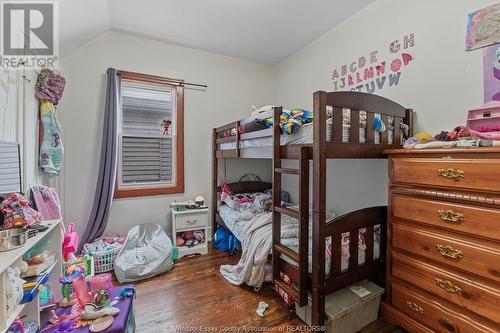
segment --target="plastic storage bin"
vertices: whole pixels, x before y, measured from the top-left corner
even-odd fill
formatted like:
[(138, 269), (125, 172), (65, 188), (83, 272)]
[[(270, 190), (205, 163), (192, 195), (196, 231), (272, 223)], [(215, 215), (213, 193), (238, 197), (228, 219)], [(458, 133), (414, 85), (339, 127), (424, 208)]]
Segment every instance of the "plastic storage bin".
[[(326, 326), (326, 332), (335, 333), (354, 333), (359, 331), (366, 326), (375, 321), (378, 317), (381, 296), (384, 292), (384, 289), (368, 281), (363, 281), (340, 290), (326, 296), (325, 300)], [(311, 325), (311, 301), (309, 298), (309, 304), (303, 307), (299, 307), (296, 303), (296, 312), (299, 317), (308, 324)]]
[(35, 297), (38, 293), (39, 289), (47, 282), (48, 278), (48, 274), (46, 273), (36, 277), (36, 281), (35, 285), (29, 288), (24, 288), (23, 298), (21, 302), (21, 304), (23, 304), (31, 302)]

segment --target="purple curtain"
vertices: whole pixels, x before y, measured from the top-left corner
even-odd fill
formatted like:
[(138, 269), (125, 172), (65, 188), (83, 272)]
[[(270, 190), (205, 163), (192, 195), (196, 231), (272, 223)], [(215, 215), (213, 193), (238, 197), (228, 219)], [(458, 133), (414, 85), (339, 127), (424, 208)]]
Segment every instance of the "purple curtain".
[(118, 148), (118, 117), (121, 106), (121, 73), (115, 69), (109, 68), (107, 72), (107, 84), (104, 114), (103, 130), (99, 169), (97, 183), (92, 210), (83, 236), (80, 241), (80, 251), (85, 243), (91, 242), (96, 238), (102, 235), (105, 230), (107, 224), (112, 203), (116, 180)]

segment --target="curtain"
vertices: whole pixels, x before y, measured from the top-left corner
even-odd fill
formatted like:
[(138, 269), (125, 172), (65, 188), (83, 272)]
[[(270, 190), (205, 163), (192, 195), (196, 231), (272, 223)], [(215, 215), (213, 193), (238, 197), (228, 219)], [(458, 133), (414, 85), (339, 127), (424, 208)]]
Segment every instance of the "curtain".
[(92, 241), (103, 234), (107, 224), (110, 212), (115, 188), (117, 167), (118, 149), (118, 125), (119, 113), (121, 109), (121, 73), (115, 69), (109, 68), (107, 72), (107, 83), (104, 113), (103, 129), (100, 160), (96, 190), (95, 191), (93, 205), (87, 225), (79, 246), (80, 251), (84, 244)]

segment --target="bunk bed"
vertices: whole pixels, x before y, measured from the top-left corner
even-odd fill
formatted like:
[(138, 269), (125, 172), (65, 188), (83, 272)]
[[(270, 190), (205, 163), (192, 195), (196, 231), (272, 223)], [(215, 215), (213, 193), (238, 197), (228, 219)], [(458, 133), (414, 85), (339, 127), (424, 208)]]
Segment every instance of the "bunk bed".
[[(364, 279), (376, 279), (385, 274), (385, 256), (387, 207), (369, 207), (327, 220), (326, 203), (326, 160), (338, 158), (387, 158), (382, 152), (386, 149), (401, 148), (403, 137), (401, 126), (406, 126), (408, 136), (412, 136), (413, 111), (381, 96), (358, 92), (331, 92), (317, 91), (313, 97), (313, 120), (309, 128), (302, 126), (301, 131), (295, 138), (283, 138), (279, 125), (283, 108), (275, 107), (273, 111), (273, 124), (270, 128), (241, 133), (240, 129), (246, 120), (241, 120), (213, 129), (213, 186), (212, 197), (213, 231), (219, 225), (234, 231), (234, 227), (227, 224), (218, 212), (220, 187), (218, 176), (219, 161), (224, 159), (241, 158), (271, 158), (273, 162), (273, 184), (258, 182), (241, 182), (229, 184), (233, 193), (257, 192), (272, 188), (272, 231), (273, 245), (272, 250), (273, 282), (288, 293), (301, 307), (308, 303), (308, 291), (311, 295), (312, 326), (323, 325), (325, 320), (325, 295)], [(284, 173), (299, 176), (299, 198), (298, 209), (281, 207), (281, 177)], [(297, 219), (299, 226), (299, 245), (297, 250), (284, 245), (281, 240), (282, 215)], [(360, 261), (358, 237), (350, 237), (348, 251), (348, 268), (342, 267), (342, 237), (347, 233), (354, 235), (365, 234), (365, 259)], [(313, 160), (312, 205), (312, 253), (309, 253), (309, 160)], [(281, 167), (282, 158), (298, 160), (299, 167), (295, 169)], [(373, 127), (377, 118), (385, 124), (392, 123), (392, 129), (378, 132)], [(330, 267), (327, 272), (325, 248), (328, 239), (331, 245)], [(285, 273), (294, 282), (293, 287), (282, 280), (280, 272)], [(379, 228), (380, 241), (375, 242), (375, 228)], [(344, 120), (347, 112), (350, 120), (347, 126)], [(366, 120), (363, 125), (359, 122), (361, 117)]]

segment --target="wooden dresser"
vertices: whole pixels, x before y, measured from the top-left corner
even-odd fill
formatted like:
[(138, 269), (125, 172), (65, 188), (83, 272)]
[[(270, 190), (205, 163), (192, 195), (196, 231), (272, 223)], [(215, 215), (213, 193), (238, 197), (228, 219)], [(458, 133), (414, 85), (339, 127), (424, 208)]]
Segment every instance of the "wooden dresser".
[(500, 149), (492, 148), (464, 149), (388, 150), (390, 183), (389, 187), (387, 279), (387, 297), (382, 306), (382, 315), (388, 322), (402, 327), (409, 332), (455, 332), (459, 333), (500, 332)]

